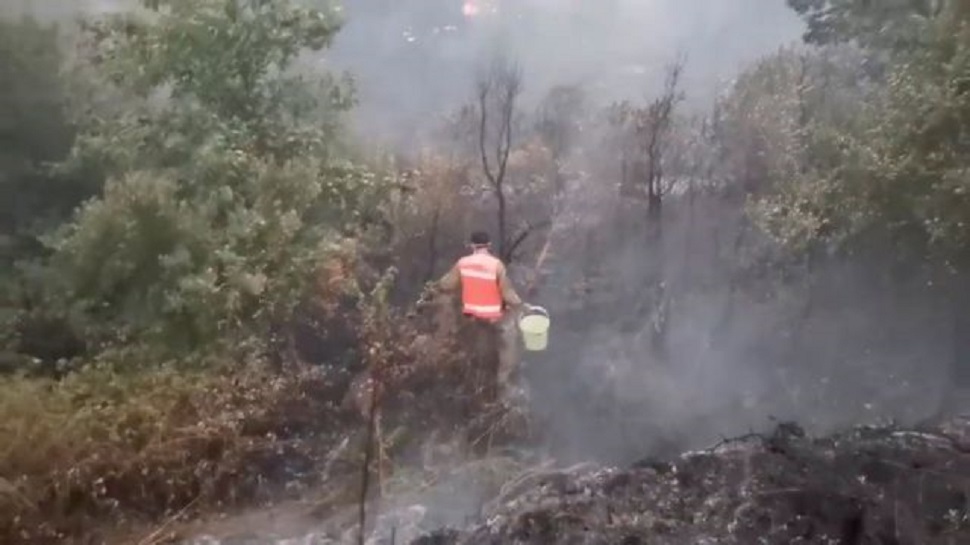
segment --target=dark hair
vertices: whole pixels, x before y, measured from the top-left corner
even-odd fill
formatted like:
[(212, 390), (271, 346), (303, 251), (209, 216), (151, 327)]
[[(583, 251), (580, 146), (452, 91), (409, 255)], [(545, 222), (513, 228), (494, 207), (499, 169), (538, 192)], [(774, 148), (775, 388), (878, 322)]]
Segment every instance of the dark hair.
[(470, 241), (472, 245), (481, 246), (490, 244), (490, 238), (487, 232), (481, 231), (476, 231), (471, 234)]

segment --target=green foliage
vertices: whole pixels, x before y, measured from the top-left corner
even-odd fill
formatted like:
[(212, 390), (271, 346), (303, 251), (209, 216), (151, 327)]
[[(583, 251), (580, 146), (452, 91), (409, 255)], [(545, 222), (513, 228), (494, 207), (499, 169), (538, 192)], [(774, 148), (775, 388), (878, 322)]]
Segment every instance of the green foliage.
[(31, 358), (11, 354), (18, 351), (50, 362), (76, 354), (79, 344), (65, 328), (57, 326), (59, 317), (47, 315), (42, 306), (43, 281), (35, 273), (36, 263), (48, 254), (40, 240), (43, 235), (69, 220), (74, 207), (98, 191), (101, 181), (98, 171), (84, 168), (66, 172), (53, 168), (68, 155), (76, 135), (68, 78), (63, 74), (67, 60), (61, 49), (62, 34), (57, 27), (43, 25), (29, 18), (0, 21), (0, 120), (0, 331), (0, 368), (21, 367), (20, 363)]
[(859, 68), (864, 62), (857, 49), (841, 47), (821, 50), (786, 48), (762, 60), (740, 75), (730, 93), (719, 102), (712, 130), (719, 147), (720, 169), (733, 178), (731, 187), (741, 187), (752, 199), (750, 210), (756, 219), (784, 245), (800, 250), (807, 249), (825, 227), (823, 219), (800, 197), (787, 201), (776, 198), (781, 194), (796, 196), (818, 193), (819, 186), (829, 182), (828, 176), (838, 164), (841, 152), (840, 141), (860, 127), (859, 106), (871, 92), (866, 81), (858, 78)]
[[(969, 256), (966, 249), (970, 238), (970, 200), (967, 196), (970, 170), (970, 93), (970, 32), (956, 9), (942, 10), (939, 18), (921, 29), (917, 48), (892, 53), (886, 82), (856, 102), (856, 113), (849, 124), (828, 120), (813, 125), (808, 135), (814, 142), (813, 163), (803, 170), (798, 183), (778, 188), (779, 192), (759, 204), (760, 217), (764, 225), (783, 240), (805, 246), (820, 240), (836, 241), (843, 247), (861, 247), (877, 232), (889, 233), (897, 249), (922, 254), (933, 251), (948, 261), (965, 267)], [(858, 35), (864, 34), (862, 22), (856, 21), (857, 25), (845, 27)], [(898, 10), (892, 16), (904, 19), (910, 14)]]
[(336, 10), (299, 8), (291, 1), (208, 0), (200, 2), (148, 2), (159, 11), (152, 17), (123, 14), (87, 26), (97, 46), (96, 61), (103, 74), (115, 84), (145, 98), (141, 110), (108, 122), (106, 127), (96, 127), (83, 149), (109, 149), (114, 163), (123, 168), (144, 167), (146, 160), (160, 167), (182, 165), (195, 148), (217, 135), (227, 147), (282, 161), (306, 154), (318, 155), (333, 151), (335, 133), (339, 125), (339, 114), (353, 105), (353, 90), (347, 77), (342, 82), (327, 74), (313, 79), (292, 70), (299, 54), (316, 51), (326, 46), (340, 28)]
[(334, 240), (354, 229), (380, 186), (366, 170), (335, 160), (339, 147), (337, 130), (340, 114), (352, 105), (352, 90), (327, 77), (313, 82), (293, 71), (299, 54), (326, 46), (339, 27), (334, 11), (299, 8), (294, 2), (211, 0), (199, 2), (151, 2), (152, 16), (110, 18), (89, 27), (97, 46), (99, 70), (124, 91), (141, 99), (136, 110), (88, 123), (74, 150), (75, 164), (98, 163), (112, 175), (102, 197), (85, 205), (72, 225), (51, 239), (54, 292), (84, 329), (85, 338), (102, 346), (131, 343), (151, 346), (157, 358), (175, 358), (239, 345), (244, 339), (271, 341), (270, 331), (289, 320)]
[(56, 176), (49, 167), (67, 156), (75, 136), (75, 129), (71, 122), (66, 100), (66, 91), (61, 75), (63, 60), (58, 41), (59, 33), (56, 27), (44, 26), (29, 18), (16, 21), (0, 21), (0, 109), (0, 276), (6, 276), (17, 259), (36, 256), (39, 249), (35, 236), (67, 219), (75, 204), (97, 191), (96, 179)]
[(59, 240), (53, 266), (65, 281), (67, 293), (91, 329), (88, 339), (109, 335), (119, 340), (135, 337), (158, 342), (159, 347), (176, 353), (194, 350), (217, 339), (239, 340), (237, 333), (266, 331), (270, 324), (289, 315), (328, 249), (327, 241), (333, 234), (333, 224), (320, 221), (332, 195), (325, 193), (336, 177), (323, 178), (314, 162), (304, 161), (275, 166), (255, 161), (247, 168), (245, 182), (215, 191), (206, 198), (179, 198), (179, 184), (171, 177), (140, 171), (108, 183), (104, 197), (84, 207), (77, 223)]
[(805, 37), (807, 43), (822, 45), (853, 41), (867, 48), (886, 49), (901, 51), (925, 44), (925, 31), (933, 19), (945, 12), (947, 4), (954, 4), (952, 0), (885, 0), (871, 1), (849, 0), (788, 0), (788, 5), (806, 20), (808, 27)]

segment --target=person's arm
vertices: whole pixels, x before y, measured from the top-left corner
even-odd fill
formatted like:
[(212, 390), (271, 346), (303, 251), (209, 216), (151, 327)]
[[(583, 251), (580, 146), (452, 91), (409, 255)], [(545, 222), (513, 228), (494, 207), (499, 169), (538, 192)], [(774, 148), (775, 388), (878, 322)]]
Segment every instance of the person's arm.
[(443, 277), (439, 279), (435, 286), (439, 290), (443, 292), (450, 293), (457, 292), (461, 285), (461, 278), (459, 269), (456, 263)]
[(431, 303), (439, 293), (450, 294), (456, 292), (460, 287), (460, 274), (456, 263), (444, 276), (437, 280), (434, 280), (426, 284), (417, 302), (418, 307), (424, 307)]
[(504, 264), (501, 264), (498, 271), (498, 280), (503, 299), (506, 305), (511, 308), (519, 308), (524, 305), (524, 303), (516, 292), (507, 274), (507, 270)]

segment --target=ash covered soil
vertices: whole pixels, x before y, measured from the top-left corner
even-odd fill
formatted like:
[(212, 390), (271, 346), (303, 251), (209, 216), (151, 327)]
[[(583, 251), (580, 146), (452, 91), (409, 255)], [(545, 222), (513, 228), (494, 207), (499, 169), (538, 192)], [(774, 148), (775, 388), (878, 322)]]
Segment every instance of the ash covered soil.
[[(588, 463), (556, 470), (548, 462), (529, 467), (519, 464), (489, 489), (489, 499), (475, 509), (477, 514), (450, 527), (442, 527), (441, 505), (448, 505), (449, 489), (467, 487), (476, 469), (440, 488), (435, 499), (426, 494), (387, 499), (369, 525), (368, 545), (613, 544), (631, 545), (776, 544), (881, 544), (970, 544), (970, 420), (956, 419), (929, 428), (860, 427), (825, 437), (810, 437), (794, 423), (779, 424), (772, 432), (725, 440), (706, 450), (690, 452), (669, 460), (647, 459), (627, 468), (607, 468)], [(236, 545), (357, 543), (354, 513), (348, 511), (340, 524), (330, 520), (312, 532), (281, 539), (250, 535), (216, 540), (203, 538), (183, 543)], [(468, 465), (491, 467), (481, 460)]]
[(780, 424), (772, 433), (729, 440), (707, 450), (687, 453), (674, 460), (645, 460), (627, 469), (582, 466), (558, 471), (529, 472), (505, 484), (498, 497), (485, 508), (479, 521), (466, 528), (437, 529), (410, 541), (417, 545), (500, 544), (801, 544), (970, 544), (970, 421), (954, 420), (927, 430), (865, 427), (822, 438), (810, 438), (795, 424)]

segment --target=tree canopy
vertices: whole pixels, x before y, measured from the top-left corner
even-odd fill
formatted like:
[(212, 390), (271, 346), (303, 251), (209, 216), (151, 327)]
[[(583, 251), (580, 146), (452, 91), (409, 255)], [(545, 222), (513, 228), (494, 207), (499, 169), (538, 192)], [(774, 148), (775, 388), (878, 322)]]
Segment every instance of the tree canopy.
[[(818, 163), (798, 175), (801, 183), (784, 184), (765, 210), (776, 232), (800, 223), (803, 236), (863, 243), (872, 232), (888, 232), (901, 248), (925, 254), (928, 250), (947, 260), (966, 261), (970, 206), (966, 194), (970, 178), (968, 158), (970, 107), (970, 34), (959, 2), (834, 2), (791, 2), (809, 20), (809, 41), (824, 43), (837, 40), (854, 40), (866, 51), (886, 51), (887, 70), (884, 77), (860, 96), (851, 125), (833, 120), (814, 120), (807, 135), (818, 146), (811, 155)], [(896, 42), (894, 36), (903, 36), (905, 47)], [(899, 27), (911, 24), (904, 33)]]
[(353, 226), (373, 177), (338, 158), (340, 115), (353, 105), (352, 85), (330, 75), (313, 78), (299, 72), (296, 62), (301, 56), (325, 48), (341, 26), (334, 8), (310, 9), (288, 1), (207, 0), (200, 2), (146, 2), (147, 11), (113, 16), (88, 26), (96, 72), (131, 101), (130, 109), (86, 119), (67, 166), (99, 164), (109, 177), (101, 195), (82, 206), (75, 220), (49, 239), (54, 252), (49, 269), (55, 300), (64, 302), (87, 340), (97, 346), (119, 342), (149, 343), (160, 358), (194, 353), (221, 342), (238, 343), (251, 333), (264, 340), (270, 328), (288, 318), (331, 244)]

